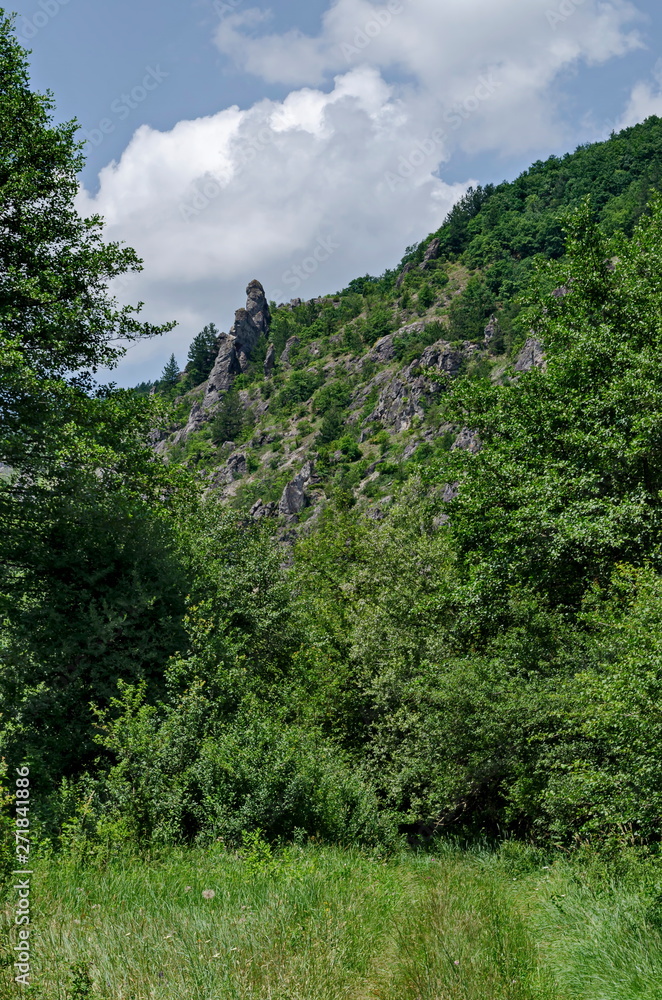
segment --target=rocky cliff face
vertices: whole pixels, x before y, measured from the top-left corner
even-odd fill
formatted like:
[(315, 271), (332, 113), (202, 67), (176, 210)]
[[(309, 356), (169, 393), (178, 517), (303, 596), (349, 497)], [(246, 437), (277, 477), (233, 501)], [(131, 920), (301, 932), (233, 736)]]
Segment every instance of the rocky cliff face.
[(204, 419), (205, 412), (214, 407), (222, 394), (230, 389), (236, 376), (247, 370), (251, 353), (255, 348), (261, 335), (268, 336), (271, 320), (270, 311), (263, 287), (259, 281), (253, 279), (246, 288), (247, 300), (246, 308), (237, 310), (234, 323), (229, 334), (221, 334), (218, 354), (212, 371), (209, 378), (205, 395), (196, 417), (199, 426), (200, 418)]
[(544, 369), (546, 365), (543, 345), (535, 338), (532, 337), (527, 339), (514, 364), (514, 371), (520, 373), (529, 371), (533, 368), (540, 368)]
[[(385, 310), (393, 331), (371, 342), (368, 325), (375, 309), (374, 299), (365, 294), (360, 311), (355, 308), (360, 293), (349, 293), (280, 306), (272, 319), (263, 287), (257, 280), (248, 284), (246, 307), (237, 311), (230, 333), (220, 335), (217, 357), (209, 379), (178, 401), (181, 422), (154, 447), (197, 470), (205, 485), (256, 519), (275, 518), (285, 539), (312, 528), (324, 508), (338, 496), (360, 504), (378, 517), (402, 479), (400, 468), (406, 466), (405, 476), (435, 455), (454, 448), (476, 453), (482, 445), (471, 428), (445, 424), (439, 402), (447, 384), (463, 373), (493, 368), (494, 377), (511, 377), (513, 370), (494, 350), (500, 333), (496, 314), (472, 341), (453, 340), (447, 310), (469, 280), (465, 268), (448, 266), (448, 280), (435, 291), (435, 303), (422, 308), (421, 303), (392, 296)], [(247, 375), (236, 397), (237, 413), (235, 439), (222, 441), (212, 437), (211, 421), (222, 398), (242, 372)], [(531, 339), (514, 362), (516, 374), (544, 363), (541, 345)], [(438, 267), (439, 241), (431, 242), (417, 271)], [(263, 365), (251, 364), (251, 355), (263, 335), (268, 342)], [(457, 486), (449, 483), (447, 499), (451, 499)]]

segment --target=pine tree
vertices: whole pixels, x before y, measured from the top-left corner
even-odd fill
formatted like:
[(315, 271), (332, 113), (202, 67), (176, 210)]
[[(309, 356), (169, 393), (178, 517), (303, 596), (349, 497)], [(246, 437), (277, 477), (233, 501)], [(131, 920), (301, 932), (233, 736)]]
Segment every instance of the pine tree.
[(208, 377), (213, 367), (218, 348), (218, 340), (219, 332), (214, 323), (210, 323), (204, 327), (202, 331), (195, 336), (188, 350), (186, 370), (187, 381), (191, 387), (197, 386)]
[(220, 402), (211, 427), (213, 441), (217, 444), (221, 444), (226, 441), (237, 441), (244, 427), (245, 418), (238, 392), (232, 389), (224, 394)]
[(179, 368), (174, 353), (172, 353), (162, 372), (159, 382), (159, 386), (162, 392), (168, 393), (174, 391), (177, 387), (179, 383)]

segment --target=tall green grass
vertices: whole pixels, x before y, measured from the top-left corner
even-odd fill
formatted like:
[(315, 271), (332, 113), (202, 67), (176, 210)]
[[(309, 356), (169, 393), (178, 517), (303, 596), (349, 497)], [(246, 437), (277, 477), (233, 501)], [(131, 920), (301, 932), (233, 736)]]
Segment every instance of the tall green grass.
[[(388, 859), (356, 851), (317, 847), (291, 848), (276, 852), (255, 838), (241, 852), (181, 850), (150, 859), (84, 866), (53, 860), (41, 863), (35, 877), (34, 998), (47, 1000), (363, 1000), (662, 1000), (662, 941), (655, 910), (655, 868), (642, 889), (631, 880), (618, 882), (562, 860), (550, 862), (513, 845), (495, 853), (464, 853), (446, 847), (433, 855), (404, 854)], [(11, 983), (7, 966), (0, 990), (2, 1000), (25, 994)], [(2, 961), (8, 963), (10, 908), (6, 909), (2, 934)]]

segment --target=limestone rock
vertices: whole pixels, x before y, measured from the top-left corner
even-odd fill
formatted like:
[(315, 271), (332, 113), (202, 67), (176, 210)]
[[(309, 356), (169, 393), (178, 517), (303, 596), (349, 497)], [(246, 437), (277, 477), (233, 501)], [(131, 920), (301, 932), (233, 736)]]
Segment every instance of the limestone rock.
[(301, 513), (308, 503), (308, 498), (305, 491), (305, 487), (310, 484), (314, 474), (314, 467), (312, 462), (308, 461), (294, 478), (285, 486), (278, 508), (280, 513), (291, 518)]
[[(212, 472), (210, 476), (210, 488), (220, 488), (230, 484), (236, 479), (244, 475), (247, 471), (246, 457), (244, 453), (238, 452), (234, 452), (227, 460), (225, 465), (219, 467)], [(225, 442), (223, 448), (230, 448), (234, 447), (233, 442)]]
[(275, 515), (277, 511), (277, 504), (273, 501), (264, 504), (260, 498), (253, 506), (250, 511), (250, 513), (253, 519), (258, 520), (266, 517), (270, 517)]
[(419, 321), (403, 326), (393, 333), (381, 338), (375, 343), (366, 357), (371, 361), (380, 364), (384, 364), (392, 360), (395, 356), (395, 343), (397, 339), (413, 334), (419, 333), (423, 331), (426, 325), (423, 321)]
[(481, 450), (481, 446), (477, 432), (465, 427), (460, 432), (452, 446), (451, 450), (455, 450), (459, 449), (467, 451), (472, 454), (475, 454)]
[(441, 340), (426, 348), (419, 360), (412, 363), (410, 370), (417, 368), (436, 368), (452, 376), (457, 375), (467, 357), (474, 353), (477, 349), (475, 345), (467, 344), (460, 350), (453, 349), (448, 342)]
[[(421, 373), (421, 369), (436, 368), (452, 377), (458, 374), (466, 358), (478, 349), (474, 345), (468, 344), (461, 350), (454, 350), (447, 341), (441, 340), (425, 349), (422, 355), (401, 372), (389, 379), (387, 372), (372, 380), (366, 391), (373, 387), (380, 387), (380, 394), (376, 407), (367, 419), (368, 423), (377, 421), (399, 433), (410, 428), (414, 417), (422, 418), (424, 414), (422, 401), (433, 397), (442, 391), (441, 385), (432, 382)], [(360, 403), (362, 399), (357, 395), (356, 402)], [(408, 330), (419, 324), (413, 324), (412, 327), (402, 328)]]
[(207, 410), (219, 400), (221, 394), (228, 391), (231, 387), (236, 375), (241, 374), (241, 368), (237, 354), (234, 337), (222, 332), (219, 338), (219, 348), (215, 363), (209, 378), (207, 389), (203, 403), (203, 409)]
[[(166, 431), (162, 429), (155, 428), (148, 432), (147, 438), (148, 442), (154, 447), (166, 439), (168, 435)], [(0, 472), (4, 467), (4, 463), (0, 463)]]
[(532, 337), (527, 339), (514, 364), (514, 370), (520, 373), (527, 372), (534, 368), (545, 369), (546, 365), (543, 346), (537, 339)]
[(252, 323), (253, 329), (258, 330), (258, 336), (263, 333), (266, 335), (270, 329), (271, 317), (269, 307), (262, 284), (258, 280), (254, 279), (249, 284), (246, 289), (247, 297), (246, 311)]
[(247, 464), (245, 454), (240, 452), (236, 452), (228, 458), (226, 465), (233, 478), (244, 475), (247, 471)]
[(288, 338), (280, 358), (281, 364), (286, 366), (290, 364), (290, 356), (293, 349), (300, 343), (300, 339), (295, 336)]
[(411, 440), (406, 446), (402, 455), (402, 460), (407, 461), (416, 451), (421, 443), (421, 440)]
[(185, 429), (185, 436), (186, 436), (200, 429), (205, 420), (205, 412), (201, 402), (197, 401), (193, 404)]
[[(459, 485), (456, 481), (445, 485), (442, 492), (441, 499), (443, 503), (449, 503), (457, 498), (459, 491)], [(433, 519), (433, 525), (434, 529), (439, 529), (449, 522), (450, 518), (447, 514), (442, 513)]]
[(406, 275), (415, 268), (414, 264), (410, 262), (405, 265), (402, 271), (398, 277), (396, 281), (396, 288), (401, 288), (404, 281)]
[(440, 256), (441, 240), (438, 238), (434, 238), (426, 249), (424, 256), (423, 261), (420, 265), (420, 270), (426, 270), (431, 261), (435, 260)]
[(499, 325), (496, 316), (492, 315), (484, 330), (484, 343), (486, 347), (499, 335)]
[(441, 496), (442, 502), (448, 503), (454, 500), (458, 496), (459, 490), (459, 485), (456, 481), (445, 485)]
[(269, 377), (272, 373), (276, 362), (276, 355), (274, 345), (270, 344), (268, 348), (264, 364), (264, 373), (265, 377)]
[(390, 334), (379, 339), (372, 347), (367, 357), (371, 361), (380, 364), (384, 364), (393, 359), (395, 355), (394, 342), (394, 335)]
[(202, 406), (203, 411), (207, 411), (218, 402), (220, 395), (230, 389), (236, 376), (247, 369), (250, 356), (262, 334), (266, 336), (269, 332), (271, 317), (263, 287), (259, 281), (253, 279), (246, 288), (247, 300), (246, 308), (237, 310), (234, 323), (229, 334), (221, 334), (219, 338), (219, 349), (216, 360), (208, 381), (207, 389)]

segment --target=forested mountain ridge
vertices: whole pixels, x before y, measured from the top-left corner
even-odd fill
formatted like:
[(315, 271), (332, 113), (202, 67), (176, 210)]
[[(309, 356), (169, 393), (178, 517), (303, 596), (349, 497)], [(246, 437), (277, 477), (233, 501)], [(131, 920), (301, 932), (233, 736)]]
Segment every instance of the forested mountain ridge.
[[(662, 119), (652, 118), (601, 143), (580, 147), (575, 153), (538, 162), (514, 181), (472, 190), (454, 207), (443, 226), (407, 252), (398, 267), (377, 278), (358, 278), (337, 295), (279, 305), (271, 302), (271, 315), (258, 281), (260, 322), (249, 335), (250, 350), (239, 359), (223, 333), (210, 350), (207, 327), (192, 346), (186, 372), (168, 386), (168, 395), (188, 389), (176, 402), (172, 423), (157, 445), (159, 453), (201, 471), (211, 486), (241, 508), (253, 507), (256, 517), (283, 514), (290, 520), (308, 518), (336, 493), (375, 506), (408, 474), (435, 455), (456, 447), (476, 448), (475, 434), (444, 419), (439, 410), (441, 384), (423, 374), (430, 368), (454, 377), (468, 374), (501, 380), (512, 367), (520, 371), (542, 362), (542, 349), (517, 322), (521, 295), (531, 278), (537, 255), (556, 260), (564, 252), (563, 214), (590, 195), (593, 212), (604, 234), (631, 233), (662, 178)], [(246, 310), (239, 310), (229, 336), (246, 329)], [(247, 289), (249, 311), (254, 300), (253, 284)]]

